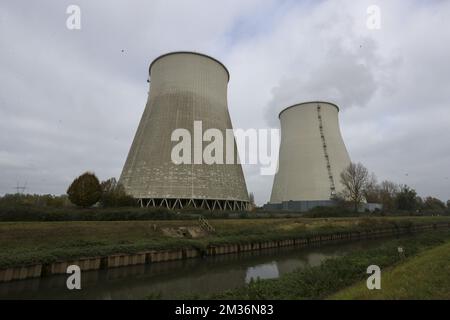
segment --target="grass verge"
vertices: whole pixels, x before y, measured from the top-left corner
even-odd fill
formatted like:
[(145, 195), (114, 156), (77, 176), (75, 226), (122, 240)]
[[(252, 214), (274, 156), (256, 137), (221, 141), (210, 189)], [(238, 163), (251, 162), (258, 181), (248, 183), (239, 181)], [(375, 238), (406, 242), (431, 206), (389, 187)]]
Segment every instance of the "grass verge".
[(382, 272), (381, 283), (381, 290), (368, 290), (365, 282), (362, 282), (338, 292), (330, 297), (330, 299), (373, 299), (380, 300), (403, 299), (418, 299), (422, 300), (431, 299), (450, 299), (450, 242), (447, 243), (419, 254), (406, 262)]

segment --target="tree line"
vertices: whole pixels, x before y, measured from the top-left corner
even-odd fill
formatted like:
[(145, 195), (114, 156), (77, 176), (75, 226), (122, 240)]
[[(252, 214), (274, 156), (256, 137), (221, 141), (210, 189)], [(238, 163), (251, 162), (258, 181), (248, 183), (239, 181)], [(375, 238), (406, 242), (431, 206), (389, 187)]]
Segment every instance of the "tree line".
[(450, 212), (450, 199), (446, 203), (434, 197), (429, 196), (422, 199), (414, 189), (404, 184), (398, 184), (388, 180), (378, 183), (376, 175), (373, 173), (369, 174), (368, 169), (360, 163), (352, 163), (340, 174), (340, 180), (344, 188), (342, 192), (336, 195), (336, 201), (351, 203), (354, 211), (358, 211), (363, 202), (372, 203), (378, 203), (382, 205), (385, 212), (406, 211), (426, 213), (446, 213)]
[[(445, 203), (438, 199), (430, 196), (423, 198), (419, 197), (414, 189), (406, 185), (398, 184), (388, 180), (378, 182), (376, 176), (360, 163), (352, 163), (340, 174), (340, 181), (344, 188), (341, 192), (333, 196), (340, 206), (350, 206), (355, 212), (359, 210), (362, 203), (378, 203), (382, 205), (384, 213), (394, 213), (398, 211), (427, 214), (450, 214), (450, 200)], [(94, 173), (85, 172), (74, 180), (70, 185), (66, 195), (57, 196), (53, 195), (7, 194), (0, 198), (0, 207), (22, 206), (59, 208), (73, 206), (88, 208), (93, 206), (104, 207), (132, 207), (137, 206), (137, 200), (127, 194), (124, 187), (114, 177), (101, 182)], [(249, 198), (254, 208), (254, 196), (251, 192)]]
[(103, 207), (130, 207), (137, 206), (137, 201), (132, 197), (127, 194), (123, 186), (114, 177), (101, 182), (99, 180), (94, 173), (86, 172), (74, 180), (69, 187), (66, 195), (57, 196), (48, 194), (44, 195), (16, 194), (7, 194), (0, 198), (0, 206), (5, 207), (12, 206), (46, 207), (57, 208), (75, 206), (84, 208), (88, 208), (95, 205)]

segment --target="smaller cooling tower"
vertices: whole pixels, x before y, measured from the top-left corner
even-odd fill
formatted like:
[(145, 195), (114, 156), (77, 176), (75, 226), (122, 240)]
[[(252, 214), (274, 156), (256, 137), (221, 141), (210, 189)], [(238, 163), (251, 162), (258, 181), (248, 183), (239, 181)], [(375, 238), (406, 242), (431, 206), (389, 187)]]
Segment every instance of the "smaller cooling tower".
[(273, 209), (284, 209), (300, 211), (306, 211), (315, 206), (325, 206), (333, 204), (332, 198), (343, 189), (340, 180), (340, 174), (351, 162), (341, 135), (338, 118), (339, 109), (337, 105), (326, 102), (306, 102), (289, 107), (283, 110), (279, 115), (281, 126), (281, 141), (279, 155), (279, 169), (274, 179), (273, 187), (270, 202), (267, 207)]

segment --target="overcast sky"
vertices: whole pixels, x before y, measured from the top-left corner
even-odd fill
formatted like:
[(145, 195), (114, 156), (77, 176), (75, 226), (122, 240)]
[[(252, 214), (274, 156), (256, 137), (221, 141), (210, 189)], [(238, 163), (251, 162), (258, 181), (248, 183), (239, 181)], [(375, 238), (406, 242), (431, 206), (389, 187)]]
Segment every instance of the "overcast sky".
[[(3, 0), (0, 5), (0, 194), (13, 193), (17, 184), (27, 184), (26, 192), (62, 194), (76, 176), (88, 170), (93, 171), (102, 179), (119, 177), (147, 99), (148, 64), (160, 54), (181, 50), (196, 51), (215, 56), (230, 69), (229, 108), (234, 128), (277, 128), (279, 110), (295, 103), (310, 100), (329, 100), (341, 106), (340, 119), (342, 133), (352, 161), (361, 162), (381, 180), (386, 179), (410, 185), (422, 196), (432, 195), (443, 200), (450, 198), (450, 1), (325, 1), (236, 0), (218, 1), (167, 1), (23, 1)], [(269, 200), (273, 177), (260, 175), (258, 166), (246, 166), (244, 170), (248, 189), (253, 192), (259, 205)], [(81, 7), (81, 30), (68, 30), (66, 9), (71, 3)], [(369, 29), (367, 8), (375, 3), (381, 10), (381, 29)]]

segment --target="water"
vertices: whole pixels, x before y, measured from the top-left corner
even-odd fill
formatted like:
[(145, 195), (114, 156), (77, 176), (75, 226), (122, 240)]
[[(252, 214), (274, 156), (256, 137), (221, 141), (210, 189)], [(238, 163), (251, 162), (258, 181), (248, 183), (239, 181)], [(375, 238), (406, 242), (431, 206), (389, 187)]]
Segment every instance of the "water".
[(382, 240), (364, 240), (366, 241), (342, 243), (310, 248), (299, 248), (293, 247), (269, 249), (259, 251), (169, 262), (85, 272), (82, 275), (81, 283), (82, 289), (70, 291), (66, 286), (67, 275), (55, 276), (17, 281), (0, 284), (0, 299), (141, 299), (151, 296), (166, 299), (172, 299), (194, 294), (209, 294), (239, 287), (256, 278), (264, 279), (277, 278), (281, 275), (306, 266), (318, 266), (326, 259), (343, 255), (352, 251), (377, 246)]

